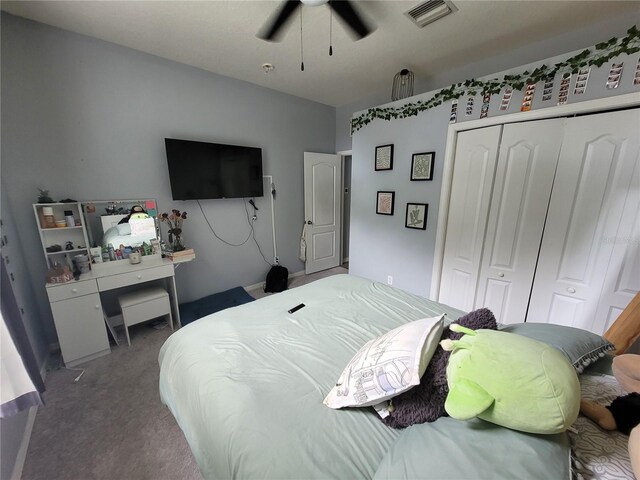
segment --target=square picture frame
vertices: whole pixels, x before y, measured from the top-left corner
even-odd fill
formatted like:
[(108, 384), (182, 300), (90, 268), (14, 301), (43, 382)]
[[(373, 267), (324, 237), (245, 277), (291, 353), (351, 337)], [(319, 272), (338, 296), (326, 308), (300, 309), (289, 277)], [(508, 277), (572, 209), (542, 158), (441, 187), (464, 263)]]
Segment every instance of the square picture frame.
[(376, 214), (385, 215), (394, 215), (395, 192), (389, 191), (378, 191), (376, 201)]
[(427, 221), (428, 213), (428, 204), (424, 203), (417, 203), (411, 202), (406, 205), (405, 227), (411, 229), (426, 230)]
[(375, 171), (393, 170), (393, 164), (394, 144), (389, 144), (375, 147)]
[(414, 153), (412, 156), (410, 181), (429, 181), (433, 180), (435, 152), (425, 152), (421, 153)]

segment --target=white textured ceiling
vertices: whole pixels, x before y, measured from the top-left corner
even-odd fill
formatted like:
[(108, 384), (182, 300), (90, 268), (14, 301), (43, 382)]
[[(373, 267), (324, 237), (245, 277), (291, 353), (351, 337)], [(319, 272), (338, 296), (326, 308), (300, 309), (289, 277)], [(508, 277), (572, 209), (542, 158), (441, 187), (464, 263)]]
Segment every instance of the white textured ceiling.
[[(255, 35), (280, 2), (243, 0), (225, 1), (2, 1), (1, 9), (13, 14), (132, 48), (210, 71), (330, 105), (340, 106), (390, 88), (394, 74), (402, 68), (414, 70), (417, 82), (442, 72), (503, 54), (528, 44), (584, 28), (612, 16), (629, 15), (629, 27), (638, 19), (639, 3), (632, 1), (509, 1), (453, 0), (459, 11), (420, 30), (403, 14), (420, 1), (357, 1), (358, 10), (377, 27), (373, 34), (355, 43), (342, 24), (333, 21), (333, 57), (328, 56), (329, 34), (329, 11), (327, 6), (303, 6), (304, 73), (300, 71), (300, 16), (287, 25), (286, 33), (278, 44), (259, 40)], [(267, 75), (261, 66), (268, 62), (276, 67)], [(587, 46), (603, 39), (584, 39)], [(541, 51), (540, 59), (550, 56)]]

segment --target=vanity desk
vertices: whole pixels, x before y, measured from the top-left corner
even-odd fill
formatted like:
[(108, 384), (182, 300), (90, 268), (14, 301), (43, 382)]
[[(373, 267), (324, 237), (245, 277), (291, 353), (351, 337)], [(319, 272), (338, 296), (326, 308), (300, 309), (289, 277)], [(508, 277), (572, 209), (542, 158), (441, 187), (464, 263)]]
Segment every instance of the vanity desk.
[[(106, 312), (109, 306), (109, 297), (122, 293), (128, 293), (153, 285), (163, 287), (169, 295), (172, 317), (180, 328), (180, 321), (174, 271), (174, 262), (158, 253), (142, 256), (140, 263), (133, 264), (127, 259), (103, 262), (95, 257), (90, 269), (80, 275), (79, 279), (61, 283), (46, 283), (46, 289), (65, 366), (71, 367), (110, 353), (110, 346)], [(75, 239), (71, 237), (72, 229), (51, 230), (43, 225), (41, 204), (34, 205), (37, 220), (41, 225), (41, 237), (46, 258), (50, 266), (70, 261), (76, 253), (89, 254), (88, 245), (101, 245), (104, 251), (110, 243), (138, 246), (144, 241), (159, 239), (159, 233), (155, 200), (142, 199), (138, 200), (80, 202), (73, 204), (65, 204), (57, 209), (73, 209), (79, 224)], [(142, 237), (112, 228), (123, 216), (122, 211), (130, 210), (133, 205), (142, 205), (154, 220), (156, 227)], [(74, 246), (81, 245), (72, 251), (50, 251), (54, 242), (59, 244), (67, 240), (73, 241)], [(100, 295), (111, 291), (111, 295)]]
[(149, 282), (164, 281), (166, 290), (169, 294), (173, 318), (180, 327), (180, 320), (175, 282), (173, 261), (164, 258), (149, 256), (144, 258), (140, 264), (131, 264), (127, 261), (110, 262), (93, 269), (90, 273), (82, 274), (79, 280), (61, 284), (47, 284), (46, 288), (65, 365), (71, 367), (110, 353), (110, 343), (100, 293), (120, 288), (132, 287)]

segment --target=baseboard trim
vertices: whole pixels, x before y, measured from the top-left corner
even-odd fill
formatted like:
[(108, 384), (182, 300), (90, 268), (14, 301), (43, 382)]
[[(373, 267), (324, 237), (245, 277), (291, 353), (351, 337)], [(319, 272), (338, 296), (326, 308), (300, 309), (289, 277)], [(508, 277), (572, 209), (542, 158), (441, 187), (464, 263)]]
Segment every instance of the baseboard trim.
[[(254, 290), (259, 288), (263, 288), (265, 283), (264, 281), (255, 284), (243, 287), (246, 291)], [(289, 280), (290, 279), (300, 276), (305, 275), (305, 274), (304, 270), (303, 270), (288, 275)]]

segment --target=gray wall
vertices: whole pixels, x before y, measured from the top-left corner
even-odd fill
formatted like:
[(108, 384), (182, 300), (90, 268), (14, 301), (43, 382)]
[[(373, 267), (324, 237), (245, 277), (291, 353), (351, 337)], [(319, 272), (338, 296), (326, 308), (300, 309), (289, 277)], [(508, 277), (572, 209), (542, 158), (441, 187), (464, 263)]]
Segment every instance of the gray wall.
[(349, 243), (351, 208), (351, 197), (352, 159), (351, 155), (343, 156), (343, 182), (344, 186), (343, 197), (343, 207), (342, 224), (344, 228), (342, 230), (342, 258), (343, 260), (349, 257)]
[[(56, 341), (43, 283), (46, 268), (31, 207), (37, 196), (36, 187), (46, 186), (55, 200), (68, 197), (78, 199), (157, 198), (160, 210), (185, 209), (190, 215), (184, 226), (186, 243), (197, 250), (197, 260), (181, 266), (176, 272), (180, 301), (190, 300), (239, 285), (248, 285), (264, 281), (268, 268), (251, 240), (241, 247), (229, 247), (212, 236), (195, 202), (174, 202), (171, 197), (163, 139), (169, 137), (257, 146), (263, 149), (264, 173), (273, 175), (277, 187), (276, 224), (279, 260), (294, 273), (304, 267), (297, 258), (300, 230), (303, 220), (303, 151), (330, 153), (335, 151), (335, 108), (193, 68), (109, 43), (2, 13), (2, 178), (14, 210), (29, 269), (48, 342)], [(212, 200), (201, 202), (218, 235), (235, 244), (245, 239), (249, 231), (242, 200)], [(257, 201), (260, 208), (255, 232), (267, 259), (272, 259), (271, 226), (267, 196)]]
[[(350, 273), (386, 283), (388, 275), (393, 276), (393, 286), (424, 296), (428, 296), (436, 232), (437, 215), (443, 166), (442, 161), (448, 125), (449, 107), (447, 103), (416, 117), (388, 122), (375, 121), (358, 131), (353, 138), (350, 248), (349, 265)], [(430, 151), (436, 152), (433, 181), (410, 182), (411, 154)], [(429, 203), (426, 231), (405, 228), (406, 202)], [(394, 158), (392, 171), (374, 171), (375, 146), (394, 143)], [(376, 214), (376, 191), (395, 191), (395, 201), (394, 216)]]
[[(405, 119), (387, 121), (375, 120), (353, 135), (350, 265), (350, 273), (386, 283), (388, 274), (393, 276), (393, 285), (411, 292), (427, 297), (430, 291), (445, 144), (451, 106), (450, 101), (436, 108)], [(572, 91), (568, 99), (571, 103), (635, 92), (640, 94), (640, 86), (633, 86), (633, 80), (639, 54), (615, 58), (614, 63), (625, 62), (620, 87), (610, 91), (605, 86), (611, 62), (600, 68), (591, 68), (586, 94), (574, 96)], [(410, 182), (409, 177), (412, 153), (436, 151), (434, 180), (430, 182)], [(412, 230), (404, 227), (406, 202), (429, 203), (427, 231)], [(395, 146), (393, 171), (374, 172), (374, 153), (376, 145), (391, 144)], [(375, 215), (376, 190), (388, 190), (396, 192), (395, 215), (389, 216)], [(523, 92), (514, 92), (508, 111), (499, 112), (500, 96), (495, 94), (490, 101), (489, 118), (520, 111)], [(479, 94), (475, 99), (473, 115), (465, 116), (466, 96), (459, 99), (458, 122), (479, 119), (482, 99)], [(533, 109), (556, 106), (559, 83), (559, 76), (555, 79), (553, 100), (542, 103), (542, 84), (538, 85), (534, 98)], [(513, 69), (509, 73), (529, 70), (543, 63), (551, 64), (572, 55), (568, 54)], [(393, 104), (395, 105), (429, 99), (436, 92), (430, 92)], [(505, 71), (487, 77), (501, 76)], [(573, 78), (571, 88), (576, 83)]]

